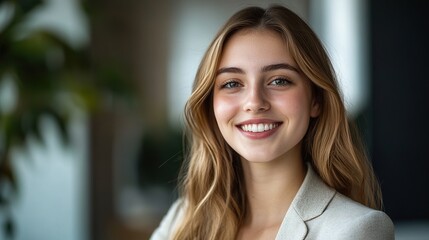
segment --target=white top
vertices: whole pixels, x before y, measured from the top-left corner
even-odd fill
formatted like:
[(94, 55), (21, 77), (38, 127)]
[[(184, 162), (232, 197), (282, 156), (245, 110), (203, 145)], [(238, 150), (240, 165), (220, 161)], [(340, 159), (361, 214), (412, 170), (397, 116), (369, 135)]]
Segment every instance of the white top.
[[(383, 212), (372, 209), (354, 201), (326, 185), (313, 170), (309, 164), (308, 170), (305, 178), (301, 186), (285, 216), (280, 227), (275, 240), (300, 240), (304, 239), (309, 240), (315, 239), (320, 240), (338, 240), (351, 239), (356, 240), (360, 239), (365, 240), (394, 240), (394, 227), (392, 222), (388, 216)], [(180, 221), (183, 211), (181, 201), (177, 200), (172, 206), (160, 225), (154, 232), (150, 239), (153, 240), (165, 240), (169, 239), (177, 222)]]

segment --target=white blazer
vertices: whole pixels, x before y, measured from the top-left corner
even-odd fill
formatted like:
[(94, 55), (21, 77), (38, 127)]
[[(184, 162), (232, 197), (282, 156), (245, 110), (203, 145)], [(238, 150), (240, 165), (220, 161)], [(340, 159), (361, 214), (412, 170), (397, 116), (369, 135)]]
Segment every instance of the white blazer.
[[(394, 240), (394, 227), (392, 222), (388, 216), (383, 212), (372, 209), (354, 201), (326, 185), (319, 177), (309, 165), (306, 176), (299, 190), (291, 204), (283, 220), (276, 237), (275, 240), (313, 240), (311, 239), (323, 240)], [(179, 199), (172, 206), (160, 225), (154, 232), (150, 239), (153, 240), (169, 240), (176, 224), (181, 219), (183, 210)]]

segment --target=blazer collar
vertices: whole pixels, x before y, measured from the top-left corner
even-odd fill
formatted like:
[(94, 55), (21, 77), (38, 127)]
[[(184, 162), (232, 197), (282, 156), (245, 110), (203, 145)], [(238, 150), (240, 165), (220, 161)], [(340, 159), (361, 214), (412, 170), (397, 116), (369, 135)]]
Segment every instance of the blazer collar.
[(276, 240), (290, 240), (304, 239), (308, 230), (305, 222), (321, 215), (324, 211), (336, 192), (335, 190), (327, 186), (313, 170), (310, 164), (307, 164), (307, 172), (303, 182), (288, 210), (276, 236)]

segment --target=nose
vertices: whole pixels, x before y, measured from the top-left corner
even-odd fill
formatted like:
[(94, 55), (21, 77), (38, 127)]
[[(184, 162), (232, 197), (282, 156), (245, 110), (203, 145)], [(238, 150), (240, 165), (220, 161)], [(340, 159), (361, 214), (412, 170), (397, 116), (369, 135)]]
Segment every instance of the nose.
[(251, 112), (255, 113), (262, 112), (266, 111), (270, 109), (270, 105), (268, 99), (267, 101), (266, 95), (264, 92), (263, 87), (259, 86), (254, 86), (250, 88), (249, 88), (246, 95), (245, 101), (243, 105), (243, 110), (247, 112)]

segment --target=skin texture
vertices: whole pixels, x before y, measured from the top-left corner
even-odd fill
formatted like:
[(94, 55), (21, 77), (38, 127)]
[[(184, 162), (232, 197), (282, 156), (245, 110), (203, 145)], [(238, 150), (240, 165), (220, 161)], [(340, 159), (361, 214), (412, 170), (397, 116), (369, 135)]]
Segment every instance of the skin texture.
[[(301, 142), (307, 131), (310, 119), (319, 115), (318, 105), (313, 99), (310, 82), (299, 70), (295, 62), (290, 55), (282, 39), (277, 33), (262, 29), (247, 29), (234, 34), (227, 42), (221, 57), (213, 93), (213, 106), (215, 117), (221, 133), (226, 141), (241, 157), (243, 168), (246, 190), (249, 206), (248, 213), (238, 235), (238, 239), (273, 239), (290, 204), (297, 192), (304, 178), (306, 171), (301, 154)], [(258, 124), (263, 124), (264, 131), (258, 128)]]
[[(309, 80), (300, 73), (281, 38), (276, 33), (265, 30), (248, 30), (234, 35), (228, 42), (222, 55), (214, 90), (214, 110), (216, 119), (221, 132), (227, 143), (245, 159), (252, 162), (264, 162), (287, 158), (289, 154), (294, 154), (307, 130), (310, 118), (317, 116), (317, 104), (313, 103)], [(263, 134), (247, 134), (241, 130), (240, 124), (246, 121), (254, 123), (279, 123), (278, 127), (273, 130), (274, 132), (267, 137)], [(276, 66), (280, 69), (264, 69), (270, 66)], [(282, 63), (286, 66), (278, 66)]]

